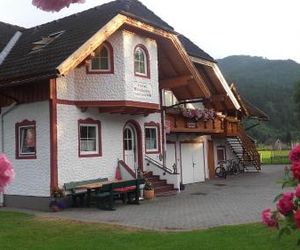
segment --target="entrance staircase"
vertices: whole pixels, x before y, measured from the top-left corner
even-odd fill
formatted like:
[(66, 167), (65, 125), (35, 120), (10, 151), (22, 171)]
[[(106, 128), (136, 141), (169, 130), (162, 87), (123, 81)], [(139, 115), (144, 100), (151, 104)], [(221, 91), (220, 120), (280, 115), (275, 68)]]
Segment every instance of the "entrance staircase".
[(250, 167), (254, 167), (256, 171), (260, 171), (261, 169), (260, 155), (257, 151), (254, 141), (250, 138), (242, 127), (239, 127), (238, 131), (236, 135), (237, 136), (231, 136), (226, 139), (228, 144), (231, 148), (233, 152), (236, 156), (243, 164), (246, 168), (247, 169)]
[(150, 182), (151, 182), (153, 187), (154, 187), (155, 196), (158, 197), (165, 196), (169, 196), (176, 195), (177, 191), (177, 189), (175, 189), (173, 184), (167, 184), (167, 181), (162, 179), (161, 179), (159, 175), (153, 175), (153, 173), (154, 172), (150, 171), (145, 173), (144, 172), (143, 177), (146, 179)]

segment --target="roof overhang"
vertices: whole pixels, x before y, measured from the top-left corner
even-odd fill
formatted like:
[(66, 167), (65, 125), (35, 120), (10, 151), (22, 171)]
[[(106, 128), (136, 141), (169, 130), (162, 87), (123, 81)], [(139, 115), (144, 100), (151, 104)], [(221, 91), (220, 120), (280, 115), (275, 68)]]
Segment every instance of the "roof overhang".
[(217, 64), (218, 63), (216, 63), (199, 58), (191, 56), (190, 55), (191, 60), (195, 63), (200, 64), (212, 71), (214, 71), (213, 72), (217, 79), (219, 84), (221, 85), (225, 92), (228, 97), (236, 110), (240, 110), (241, 108), (241, 107), (238, 101), (231, 90), (227, 82)]

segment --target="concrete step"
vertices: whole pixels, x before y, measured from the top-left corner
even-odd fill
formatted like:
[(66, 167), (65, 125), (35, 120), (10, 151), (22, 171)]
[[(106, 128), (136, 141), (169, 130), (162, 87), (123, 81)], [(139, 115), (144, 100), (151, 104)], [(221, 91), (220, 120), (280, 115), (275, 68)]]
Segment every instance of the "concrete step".
[(178, 190), (176, 189), (175, 189), (168, 191), (154, 194), (157, 196), (155, 197), (162, 197), (173, 196), (177, 194), (178, 192)]

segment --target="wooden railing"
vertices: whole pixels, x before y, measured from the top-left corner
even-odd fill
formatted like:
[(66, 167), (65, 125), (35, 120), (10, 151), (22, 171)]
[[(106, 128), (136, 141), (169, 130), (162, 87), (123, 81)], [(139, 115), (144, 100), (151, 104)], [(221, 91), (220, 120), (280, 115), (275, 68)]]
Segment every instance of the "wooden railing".
[(241, 122), (237, 119), (233, 117), (226, 117), (224, 120), (224, 131), (226, 136), (237, 136), (239, 131), (240, 123)]
[(241, 141), (243, 145), (244, 150), (246, 151), (244, 155), (243, 156), (244, 160), (249, 160), (247, 159), (247, 155), (249, 156), (250, 160), (254, 161), (255, 164), (257, 169), (259, 170), (261, 169), (261, 165), (260, 156), (257, 150), (254, 142), (249, 137), (245, 131), (240, 125), (238, 131), (237, 135)]
[(168, 113), (166, 115), (166, 119), (171, 133), (172, 132), (181, 132), (190, 133), (190, 132), (194, 133), (213, 134), (224, 133), (224, 127), (222, 119), (223, 118), (217, 117), (213, 120), (203, 121), (204, 120), (194, 121), (188, 118), (184, 117), (180, 114), (172, 114)]

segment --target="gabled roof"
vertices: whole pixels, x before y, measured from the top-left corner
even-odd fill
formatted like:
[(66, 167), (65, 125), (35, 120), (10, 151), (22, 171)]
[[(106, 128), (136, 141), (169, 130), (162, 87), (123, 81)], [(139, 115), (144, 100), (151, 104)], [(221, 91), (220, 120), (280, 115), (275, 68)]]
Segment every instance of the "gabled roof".
[(189, 39), (183, 35), (180, 34), (178, 37), (180, 41), (183, 45), (189, 55), (195, 57), (204, 59), (213, 62), (217, 62), (212, 57), (200, 48)]
[[(85, 42), (114, 17), (119, 13), (129, 16), (159, 28), (172, 32), (174, 32), (173, 28), (157, 16), (150, 10), (146, 8), (143, 4), (136, 0), (116, 0), (74, 15), (69, 16), (61, 19), (22, 31), (22, 35), (14, 48), (0, 67), (0, 84), (10, 82), (14, 78), (22, 79), (32, 77), (39, 75), (56, 75), (57, 71), (56, 68)], [(65, 32), (42, 50), (32, 53), (33, 43), (38, 41), (52, 33), (58, 32), (63, 31)]]
[(2, 22), (0, 22), (0, 53), (3, 49), (14, 35), (17, 31), (21, 31), (25, 29), (25, 28), (14, 25), (9, 24)]

